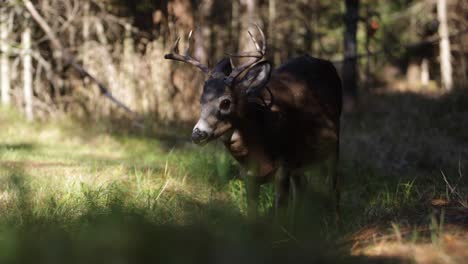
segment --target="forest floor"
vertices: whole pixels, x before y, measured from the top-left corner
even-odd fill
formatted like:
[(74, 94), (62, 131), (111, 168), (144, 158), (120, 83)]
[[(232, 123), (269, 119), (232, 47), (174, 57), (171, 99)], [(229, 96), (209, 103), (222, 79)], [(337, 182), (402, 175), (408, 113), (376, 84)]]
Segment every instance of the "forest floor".
[(219, 144), (212, 144), (202, 148), (196, 147), (188, 141), (190, 130), (182, 126), (177, 128), (151, 124), (143, 131), (130, 131), (115, 122), (73, 122), (66, 120), (28, 123), (14, 113), (0, 112), (0, 263), (179, 263), (286, 263), (315, 261), (321, 263), (468, 263), (468, 180), (465, 174), (468, 163), (468, 99), (467, 93), (439, 94), (413, 94), (382, 91), (363, 96), (360, 109), (343, 117), (341, 167), (343, 182), (341, 226), (337, 227), (317, 213), (311, 219), (309, 228), (298, 235), (274, 224), (271, 216), (273, 193), (271, 186), (264, 187), (261, 199), (261, 217), (255, 222), (248, 221), (245, 215), (245, 191), (236, 165)]

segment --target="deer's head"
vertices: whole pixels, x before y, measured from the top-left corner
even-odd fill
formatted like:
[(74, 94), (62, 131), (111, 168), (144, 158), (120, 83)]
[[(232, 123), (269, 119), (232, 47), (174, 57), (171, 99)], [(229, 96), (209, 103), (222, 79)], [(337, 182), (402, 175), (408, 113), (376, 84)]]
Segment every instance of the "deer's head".
[[(200, 101), (201, 105), (200, 117), (192, 132), (192, 141), (197, 144), (203, 144), (226, 134), (233, 129), (233, 121), (242, 114), (241, 107), (247, 102), (248, 97), (266, 85), (269, 80), (271, 69), (271, 64), (267, 61), (263, 60), (266, 50), (266, 43), (264, 35), (260, 28), (257, 26), (262, 38), (262, 45), (261, 47), (250, 32), (248, 32), (256, 48), (257, 52), (248, 52), (234, 55), (224, 58), (217, 63), (213, 69), (210, 68), (189, 55), (189, 46), (187, 48), (184, 55), (179, 54), (178, 45), (179, 39), (177, 39), (170, 54), (166, 54), (164, 58), (185, 62), (195, 66), (205, 73), (208, 77), (204, 85)], [(249, 62), (236, 67), (233, 66), (231, 57), (252, 58)], [(188, 40), (190, 46), (191, 32), (190, 32)]]

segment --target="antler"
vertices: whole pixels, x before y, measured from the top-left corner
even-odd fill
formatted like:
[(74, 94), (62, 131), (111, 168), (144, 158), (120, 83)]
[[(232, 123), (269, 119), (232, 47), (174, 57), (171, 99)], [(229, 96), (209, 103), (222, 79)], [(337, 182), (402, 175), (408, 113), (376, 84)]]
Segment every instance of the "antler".
[[(234, 68), (231, 73), (227, 78), (227, 82), (230, 83), (241, 73), (246, 69), (257, 62), (258, 62), (263, 59), (266, 53), (266, 41), (264, 33), (258, 25), (259, 24), (255, 24), (262, 38), (262, 48), (257, 41), (250, 31), (248, 31), (248, 33), (257, 51), (255, 52), (245, 52), (237, 54), (227, 54), (231, 57), (244, 58), (255, 58), (246, 63), (241, 65)], [(231, 63), (232, 65), (232, 61), (231, 59)]]
[(184, 53), (184, 55), (179, 54), (179, 45), (180, 37), (178, 37), (173, 46), (171, 50), (171, 53), (165, 55), (164, 58), (167, 59), (179, 61), (194, 65), (195, 66), (201, 70), (207, 75), (210, 71), (208, 67), (189, 55), (190, 44), (193, 31), (193, 30), (189, 32), (188, 38), (188, 42), (187, 47)]

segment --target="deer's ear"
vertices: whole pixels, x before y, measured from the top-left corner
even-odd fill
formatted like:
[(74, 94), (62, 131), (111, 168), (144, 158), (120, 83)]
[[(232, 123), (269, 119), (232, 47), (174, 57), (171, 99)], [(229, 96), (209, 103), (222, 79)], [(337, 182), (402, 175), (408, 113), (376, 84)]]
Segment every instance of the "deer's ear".
[(236, 82), (236, 87), (242, 89), (247, 95), (265, 86), (270, 78), (272, 66), (268, 61), (263, 61), (256, 64), (252, 67), (240, 78)]
[(228, 76), (231, 74), (232, 70), (232, 66), (229, 58), (224, 58), (220, 61), (219, 61), (213, 69), (212, 74), (214, 76), (219, 74), (223, 74), (224, 76)]

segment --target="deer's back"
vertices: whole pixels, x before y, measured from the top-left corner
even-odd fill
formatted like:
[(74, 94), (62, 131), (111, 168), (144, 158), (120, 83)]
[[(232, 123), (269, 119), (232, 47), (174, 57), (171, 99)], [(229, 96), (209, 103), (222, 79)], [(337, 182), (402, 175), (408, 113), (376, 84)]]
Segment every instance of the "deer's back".
[[(327, 157), (335, 151), (339, 135), (339, 117), (341, 113), (341, 82), (334, 67), (330, 62), (318, 59), (306, 55), (291, 60), (284, 64), (274, 71), (268, 84), (268, 89), (272, 92), (274, 104), (270, 111), (266, 111), (256, 104), (251, 104), (247, 111), (245, 118), (237, 125), (244, 155), (237, 155), (231, 146), (226, 146), (241, 164), (246, 165), (251, 162), (258, 163), (260, 171), (259, 176), (266, 176), (279, 165), (285, 165), (295, 168), (304, 166)], [(269, 93), (266, 88), (263, 93), (263, 97), (269, 97)]]
[(270, 144), (280, 144), (278, 152), (279, 156), (293, 167), (300, 166), (325, 158), (335, 151), (339, 136), (339, 124), (342, 107), (342, 94), (341, 81), (334, 66), (331, 62), (305, 55), (288, 61), (273, 72), (269, 86), (273, 94), (279, 117), (276, 136)]
[(309, 106), (320, 106), (325, 113), (335, 120), (338, 120), (342, 109), (342, 94), (341, 81), (335, 68), (331, 62), (305, 55), (292, 59), (279, 67), (273, 74), (271, 85), (273, 87), (278, 87), (275, 91), (279, 103), (284, 106), (296, 108), (300, 112), (315, 112), (315, 109), (310, 109)]

